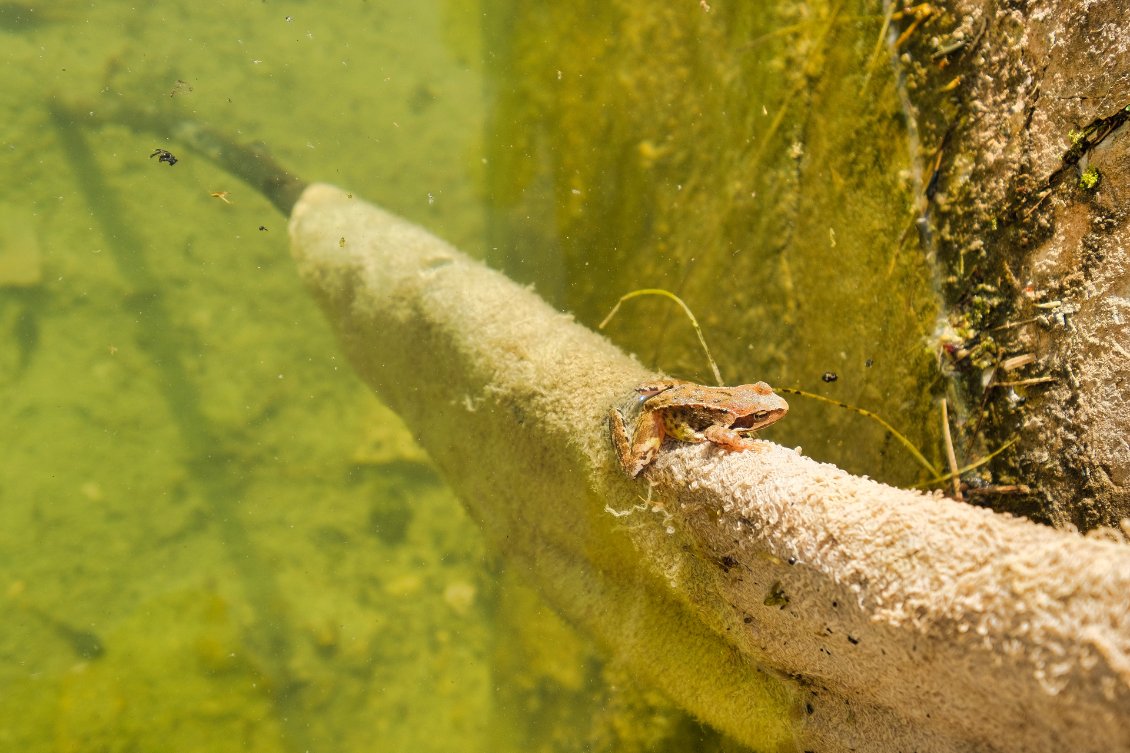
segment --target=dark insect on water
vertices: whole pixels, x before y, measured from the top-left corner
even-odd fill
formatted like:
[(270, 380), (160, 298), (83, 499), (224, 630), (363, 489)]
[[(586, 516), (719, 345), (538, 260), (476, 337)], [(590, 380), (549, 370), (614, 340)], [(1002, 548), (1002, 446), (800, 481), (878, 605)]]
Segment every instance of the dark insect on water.
[(170, 166), (174, 165), (179, 161), (177, 157), (167, 150), (158, 147), (150, 156), (150, 158), (158, 155), (158, 163), (166, 163)]

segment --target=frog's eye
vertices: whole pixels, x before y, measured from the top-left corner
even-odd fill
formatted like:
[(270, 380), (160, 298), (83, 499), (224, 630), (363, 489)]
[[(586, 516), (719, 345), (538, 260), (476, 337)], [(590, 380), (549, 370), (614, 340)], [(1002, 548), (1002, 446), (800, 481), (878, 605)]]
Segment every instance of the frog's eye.
[(737, 428), (748, 428), (756, 426), (760, 424), (770, 416), (772, 412), (767, 410), (761, 410), (749, 414), (738, 419), (733, 425)]

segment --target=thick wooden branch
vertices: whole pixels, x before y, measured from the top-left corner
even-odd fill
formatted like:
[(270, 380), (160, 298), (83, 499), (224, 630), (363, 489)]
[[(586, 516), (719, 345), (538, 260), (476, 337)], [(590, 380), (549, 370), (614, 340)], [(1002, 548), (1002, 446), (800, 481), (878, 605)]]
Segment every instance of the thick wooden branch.
[(1060, 532), (934, 496), (886, 487), (765, 441), (754, 451), (732, 454), (707, 445), (672, 445), (638, 481), (629, 481), (619, 469), (606, 433), (605, 412), (653, 374), (603, 339), (522, 288), (403, 220), (330, 186), (314, 184), (297, 200), (290, 223), (292, 249), (303, 278), (330, 318), (357, 373), (407, 422), (475, 517), (494, 551), (537, 584), (549, 602), (634, 671), (692, 713), (757, 750), (1104, 751), (1130, 749), (1130, 548)]

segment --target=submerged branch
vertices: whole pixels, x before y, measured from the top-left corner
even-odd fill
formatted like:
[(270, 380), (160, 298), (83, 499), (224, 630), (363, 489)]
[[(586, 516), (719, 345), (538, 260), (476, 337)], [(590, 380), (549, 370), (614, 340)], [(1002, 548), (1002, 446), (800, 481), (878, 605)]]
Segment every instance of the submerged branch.
[(139, 133), (145, 133), (179, 142), (243, 181), (270, 201), (284, 216), (288, 216), (295, 203), (308, 184), (288, 171), (271, 156), (264, 145), (257, 143), (240, 143), (219, 130), (168, 110), (146, 109), (123, 104), (101, 104), (70, 102), (54, 99), (48, 103), (55, 122), (66, 122), (79, 127), (88, 127), (112, 124), (125, 126)]
[(702, 719), (757, 750), (1059, 751), (1065, 739), (1078, 751), (1107, 751), (1130, 746), (1125, 716), (1130, 694), (1130, 548), (1057, 531), (943, 498), (884, 486), (766, 442), (753, 452), (728, 453), (706, 444), (669, 447), (647, 472), (648, 486), (623, 477), (609, 441), (604, 415), (654, 374), (535, 295), (409, 223), (327, 185), (314, 184), (297, 201), (290, 223), (292, 249), (302, 276), (332, 322), (357, 372), (406, 422), (439, 465), (507, 566), (525, 572), (555, 607), (641, 677)]
[(647, 487), (624, 477), (609, 442), (604, 416), (653, 375), (602, 338), (547, 305), (532, 292), (477, 263), (415, 226), (330, 186), (304, 184), (256, 148), (171, 116), (122, 108), (97, 115), (73, 106), (54, 105), (55, 117), (120, 123), (180, 140), (238, 175), (289, 214), (292, 251), (307, 286), (326, 312), (357, 372), (410, 426), (480, 525), (494, 551), (539, 586), (546, 599), (639, 677), (700, 718), (755, 750), (1059, 751), (1065, 739), (1079, 752), (1130, 748), (1124, 717), (1130, 698), (1130, 548), (1086, 539), (941, 498), (884, 486), (766, 442), (753, 451), (730, 454), (706, 444), (669, 447), (647, 472)]

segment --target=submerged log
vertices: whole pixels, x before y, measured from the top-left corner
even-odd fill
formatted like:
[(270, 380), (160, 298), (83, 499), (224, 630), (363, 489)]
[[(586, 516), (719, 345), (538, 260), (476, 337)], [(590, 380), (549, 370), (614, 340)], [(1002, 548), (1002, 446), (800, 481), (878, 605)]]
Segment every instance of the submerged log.
[(310, 185), (290, 214), (291, 248), (307, 286), (326, 312), (355, 370), (407, 423), (444, 473), (508, 568), (523, 571), (555, 608), (634, 672), (694, 715), (758, 750), (887, 751), (1103, 751), (1130, 748), (1130, 548), (1081, 537), (931, 495), (887, 487), (764, 441), (753, 451), (732, 454), (705, 444), (669, 446), (637, 482), (622, 474), (608, 438), (605, 414), (653, 373), (523, 288), (406, 221), (328, 185)]

